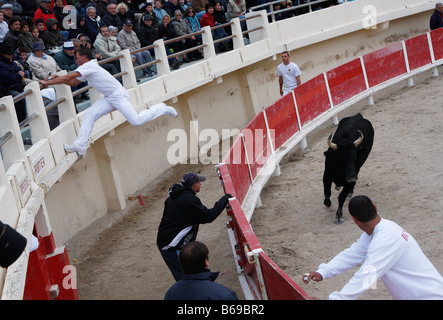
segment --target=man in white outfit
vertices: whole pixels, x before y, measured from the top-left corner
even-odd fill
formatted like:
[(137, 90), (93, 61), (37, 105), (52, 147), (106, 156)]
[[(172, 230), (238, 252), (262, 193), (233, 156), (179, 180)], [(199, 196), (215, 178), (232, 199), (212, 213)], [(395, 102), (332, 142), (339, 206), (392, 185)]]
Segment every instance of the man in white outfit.
[(329, 299), (356, 299), (374, 284), (380, 278), (394, 299), (404, 300), (443, 299), (443, 278), (422, 251), (415, 239), (407, 232), (394, 222), (379, 217), (376, 208), (367, 196), (356, 196), (349, 201), (349, 211), (356, 225), (364, 232), (358, 241), (349, 248), (343, 251), (333, 258), (330, 262), (321, 264), (316, 272), (312, 271), (304, 275), (303, 280), (306, 285), (311, 280), (320, 281), (340, 274), (362, 263), (360, 268), (340, 292), (334, 292), (330, 294)]
[(289, 52), (287, 51), (283, 51), (281, 56), (282, 58), (282, 63), (278, 65), (277, 70), (277, 75), (279, 78), (280, 95), (284, 96), (296, 87), (301, 85), (301, 72), (298, 66), (294, 63), (290, 61)]
[(64, 76), (52, 75), (52, 79), (40, 81), (45, 87), (50, 85), (59, 84), (77, 85), (82, 82), (87, 81), (95, 89), (105, 96), (98, 100), (90, 107), (86, 110), (78, 136), (73, 145), (64, 145), (66, 152), (76, 152), (81, 156), (85, 156), (89, 137), (92, 131), (95, 121), (101, 117), (115, 110), (119, 110), (131, 125), (138, 126), (155, 119), (163, 115), (169, 115), (177, 118), (177, 113), (175, 109), (162, 103), (151, 106), (149, 109), (143, 110), (138, 115), (131, 104), (129, 95), (126, 89), (109, 73), (105, 69), (101, 68), (93, 58), (91, 50), (85, 47), (81, 47), (76, 53), (77, 63), (80, 66), (74, 71)]

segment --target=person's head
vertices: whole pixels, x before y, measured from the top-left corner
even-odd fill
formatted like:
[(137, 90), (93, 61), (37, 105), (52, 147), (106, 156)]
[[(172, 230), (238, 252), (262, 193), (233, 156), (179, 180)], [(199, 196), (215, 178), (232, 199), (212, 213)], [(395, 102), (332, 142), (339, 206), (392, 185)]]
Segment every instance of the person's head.
[(29, 31), (29, 23), (25, 21), (21, 21), (21, 32), (25, 34), (27, 34)]
[(167, 14), (163, 16), (162, 19), (162, 24), (165, 25), (169, 24), (170, 20), (170, 16)]
[(3, 22), (4, 20), (4, 15), (0, 10), (0, 22)]
[(12, 15), (12, 5), (10, 4), (5, 4), (1, 6), (2, 13), (7, 16), (10, 17), (12, 17), (13, 13)]
[(214, 10), (214, 6), (213, 4), (209, 2), (209, 4), (208, 2), (205, 6), (205, 12), (209, 14), (213, 14)]
[(193, 190), (197, 193), (200, 191), (201, 183), (202, 182), (206, 181), (206, 177), (198, 175), (197, 173), (193, 172), (189, 172), (185, 174), (184, 174), (183, 178), (181, 181), (182, 185)]
[(281, 55), (282, 61), (284, 64), (288, 64), (290, 61), (290, 55), (288, 51), (283, 51)]
[(162, 7), (162, 1), (160, 0), (156, 0), (154, 3), (155, 7), (159, 9), (163, 8)]
[(438, 2), (437, 4), (436, 2), (435, 8), (437, 11), (443, 14), (443, 2)]
[(43, 19), (39, 18), (40, 19), (36, 19), (35, 23), (35, 27), (36, 25), (37, 27), (39, 31), (39, 32), (43, 32), (45, 29), (45, 21)]
[(214, 5), (214, 10), (218, 11), (222, 11), (223, 9), (222, 5), (220, 1), (216, 1)]
[(27, 60), (28, 49), (24, 47), (19, 47), (21, 48), (18, 48), (19, 53), (22, 60), (25, 61)]
[(109, 37), (109, 35), (110, 35), (108, 26), (104, 25), (100, 26), (100, 32), (101, 36), (105, 37)]
[(95, 7), (89, 6), (91, 7), (87, 7), (86, 9), (86, 13), (90, 18), (95, 19), (96, 17), (96, 11)]
[(56, 7), (63, 8), (64, 6), (63, 0), (55, 0), (55, 4), (54, 6)]
[(118, 32), (118, 28), (113, 26), (109, 26), (109, 31), (110, 35), (116, 37)]
[(186, 8), (185, 11), (185, 16), (193, 17), (195, 16), (195, 12), (193, 8), (190, 6)]
[(44, 42), (38, 41), (33, 44), (33, 50), (32, 48), (33, 54), (37, 57), (42, 58), (44, 54), (45, 47), (43, 43)]
[(123, 15), (128, 11), (128, 7), (125, 3), (121, 2), (117, 5), (116, 9), (117, 11), (117, 12)]
[(40, 3), (43, 8), (47, 10), (48, 10), (50, 6), (51, 0), (41, 0)]
[(30, 32), (36, 40), (37, 39), (39, 38), (39, 32), (38, 27), (34, 26), (32, 28), (31, 26)]
[(180, 10), (176, 10), (174, 13), (174, 15), (176, 19), (177, 20), (181, 20), (183, 17), (183, 15), (181, 11)]
[(83, 47), (82, 45), (76, 52), (76, 60), (78, 65), (80, 66), (88, 62), (93, 59), (93, 54), (92, 50), (87, 47)]
[(369, 222), (377, 217), (377, 210), (375, 206), (372, 202), (369, 197), (362, 195), (357, 195), (352, 198), (349, 202), (348, 209), (351, 216), (360, 222), (363, 223)]
[(206, 245), (200, 242), (196, 241), (195, 242), (191, 242), (183, 246), (180, 251), (179, 257), (179, 261), (182, 267), (183, 273), (188, 274), (192, 274), (199, 273), (203, 272), (207, 270), (209, 265), (209, 251)]
[(3, 44), (5, 43), (0, 43), (0, 55), (7, 59), (12, 61), (13, 55), (14, 53), (11, 47), (7, 45)]
[(131, 19), (127, 19), (124, 21), (123, 28), (124, 30), (128, 32), (131, 32), (133, 29), (133, 23)]
[(175, 7), (177, 5), (178, 1), (179, 0), (170, 0), (170, 1)]
[(151, 15), (147, 14), (148, 15), (143, 16), (143, 20), (144, 24), (148, 26), (152, 26), (153, 22), (153, 17)]
[(109, 3), (107, 6), (107, 11), (112, 15), (116, 15), (117, 13), (117, 5), (114, 3)]
[(73, 57), (75, 52), (75, 46), (73, 42), (71, 41), (66, 41), (65, 43), (64, 41), (63, 49), (65, 53), (69, 56)]
[(153, 12), (153, 8), (154, 8), (152, 3), (147, 3), (145, 9), (146, 12), (151, 13)]
[(9, 24), (9, 29), (16, 32), (19, 32), (21, 27), (21, 19), (19, 17), (15, 16), (14, 16), (10, 19)]
[[(75, 56), (75, 52), (80, 48), (81, 44), (80, 39), (74, 38), (72, 39), (71, 40), (72, 44), (73, 42), (74, 48), (74, 52), (75, 50), (74, 54)], [(84, 34), (83, 36), (85, 37)]]

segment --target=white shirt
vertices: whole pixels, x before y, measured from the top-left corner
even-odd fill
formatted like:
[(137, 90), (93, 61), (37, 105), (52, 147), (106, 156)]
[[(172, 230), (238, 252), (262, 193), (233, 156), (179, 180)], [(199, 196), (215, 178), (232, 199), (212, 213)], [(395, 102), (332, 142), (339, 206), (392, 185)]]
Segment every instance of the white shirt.
[(116, 79), (107, 71), (99, 65), (96, 60), (91, 60), (81, 66), (80, 66), (75, 70), (81, 74), (81, 77), (76, 77), (81, 81), (88, 81), (89, 84), (100, 93), (107, 97), (124, 92), (125, 91), (120, 82)]
[(283, 79), (283, 90), (284, 94), (288, 93), (289, 92), (293, 89), (297, 87), (297, 81), (296, 77), (301, 75), (301, 72), (299, 68), (295, 63), (291, 62), (289, 62), (286, 66), (283, 62), (277, 66), (277, 75), (282, 77)]
[(326, 279), (342, 273), (359, 264), (363, 263), (360, 268), (340, 292), (333, 292), (328, 299), (356, 299), (374, 284), (380, 278), (394, 299), (406, 300), (427, 299), (443, 299), (443, 278), (422, 251), (418, 244), (412, 236), (391, 220), (381, 219), (370, 236), (365, 233), (349, 248), (341, 252), (328, 263), (319, 265), (318, 272)]

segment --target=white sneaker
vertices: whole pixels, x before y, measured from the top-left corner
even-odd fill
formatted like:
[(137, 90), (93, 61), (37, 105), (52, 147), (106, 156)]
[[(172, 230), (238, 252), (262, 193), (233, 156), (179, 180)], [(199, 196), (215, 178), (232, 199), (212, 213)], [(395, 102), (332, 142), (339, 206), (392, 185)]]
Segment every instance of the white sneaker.
[(84, 157), (86, 156), (86, 149), (82, 149), (80, 148), (74, 144), (72, 145), (64, 144), (64, 149), (69, 153), (76, 152), (79, 156)]

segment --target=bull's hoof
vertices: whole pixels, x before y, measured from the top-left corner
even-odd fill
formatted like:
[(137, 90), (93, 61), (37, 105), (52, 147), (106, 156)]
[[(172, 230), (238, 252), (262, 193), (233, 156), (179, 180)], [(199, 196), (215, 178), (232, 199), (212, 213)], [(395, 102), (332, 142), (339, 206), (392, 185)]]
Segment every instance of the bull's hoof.
[(331, 205), (332, 204), (330, 199), (326, 199), (324, 200), (324, 204), (326, 207), (330, 207)]
[(342, 224), (344, 221), (343, 217), (336, 217), (335, 220), (335, 224)]

